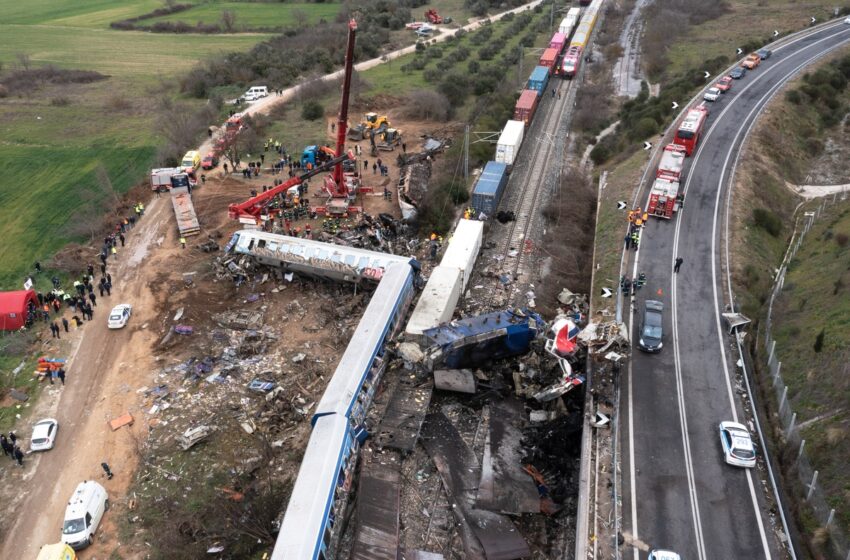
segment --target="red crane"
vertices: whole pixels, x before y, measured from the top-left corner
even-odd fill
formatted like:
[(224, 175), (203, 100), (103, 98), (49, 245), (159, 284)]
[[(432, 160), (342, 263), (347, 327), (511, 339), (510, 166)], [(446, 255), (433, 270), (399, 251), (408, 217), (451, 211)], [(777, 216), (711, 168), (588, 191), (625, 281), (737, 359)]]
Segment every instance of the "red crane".
[(356, 21), (352, 19), (348, 25), (349, 30), (346, 50), (341, 104), (337, 124), (337, 142), (334, 158), (308, 172), (293, 178), (242, 203), (230, 205), (228, 213), (231, 219), (252, 218), (259, 222), (262, 215), (274, 216), (281, 208), (268, 208), (277, 195), (284, 194), (289, 189), (300, 184), (305, 180), (319, 173), (333, 168), (333, 173), (325, 177), (324, 189), (333, 199), (328, 206), (327, 211), (333, 214), (342, 214), (349, 211), (349, 198), (350, 194), (343, 171), (343, 162), (355, 157), (351, 151), (345, 153), (345, 146), (351, 78), (353, 70), (353, 62), (355, 39), (357, 27)]

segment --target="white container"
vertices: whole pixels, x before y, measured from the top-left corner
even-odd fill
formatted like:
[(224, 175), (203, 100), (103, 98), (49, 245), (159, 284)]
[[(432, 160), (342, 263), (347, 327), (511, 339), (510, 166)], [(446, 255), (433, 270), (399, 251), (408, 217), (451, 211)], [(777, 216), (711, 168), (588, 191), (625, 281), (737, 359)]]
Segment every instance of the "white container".
[(440, 264), (441, 267), (452, 267), (460, 269), (462, 282), (461, 295), (465, 292), (482, 244), (484, 223), (477, 220), (461, 219), (458, 224), (451, 238)]
[(497, 143), (495, 161), (509, 165), (513, 165), (517, 157), (523, 138), (525, 125), (522, 121), (508, 120), (501, 134)]
[(430, 277), (408, 322), (405, 332), (410, 336), (421, 337), (424, 331), (451, 320), (461, 293), (462, 282), (460, 269), (452, 267), (437, 266), (431, 273)]

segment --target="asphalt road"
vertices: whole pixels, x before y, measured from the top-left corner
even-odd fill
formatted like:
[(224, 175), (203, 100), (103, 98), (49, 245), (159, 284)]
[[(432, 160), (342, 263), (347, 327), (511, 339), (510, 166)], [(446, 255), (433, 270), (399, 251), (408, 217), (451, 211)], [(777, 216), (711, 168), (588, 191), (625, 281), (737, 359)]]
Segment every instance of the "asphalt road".
[[(767, 515), (763, 464), (756, 471), (727, 466), (722, 459), (717, 427), (720, 420), (748, 421), (737, 385), (736, 353), (720, 316), (729, 301), (725, 267), (725, 214), (730, 179), (743, 141), (761, 110), (780, 86), (829, 51), (850, 43), (850, 26), (837, 23), (775, 49), (772, 57), (738, 81), (717, 102), (709, 104), (710, 116), (698, 150), (689, 158), (685, 170), (686, 207), (672, 222), (652, 219), (644, 230), (635, 270), (647, 272), (648, 282), (633, 302), (632, 339), (637, 341), (640, 311), (646, 298), (665, 302), (664, 347), (660, 354), (650, 355), (634, 350), (623, 389), (621, 418), (623, 461), (623, 533), (636, 546), (626, 548), (624, 558), (646, 558), (648, 549), (663, 548), (679, 552), (685, 560), (736, 560), (786, 557), (776, 535), (778, 522)], [(685, 258), (679, 275), (674, 275), (671, 266), (676, 255)]]

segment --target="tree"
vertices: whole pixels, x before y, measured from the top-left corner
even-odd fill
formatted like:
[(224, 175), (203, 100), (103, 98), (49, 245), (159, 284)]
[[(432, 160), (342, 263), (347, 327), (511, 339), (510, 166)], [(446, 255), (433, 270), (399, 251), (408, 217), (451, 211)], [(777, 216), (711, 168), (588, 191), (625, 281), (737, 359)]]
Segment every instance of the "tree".
[(31, 59), (29, 54), (23, 52), (19, 52), (15, 54), (15, 57), (18, 65), (21, 69), (26, 71), (30, 70), (31, 66)]
[(297, 26), (297, 28), (302, 29), (306, 27), (309, 21), (309, 17), (307, 13), (303, 10), (298, 8), (292, 10), (291, 15), (295, 22)]
[(236, 18), (236, 14), (231, 10), (223, 10), (221, 14), (220, 20), (223, 27), (226, 32), (232, 32), (235, 30)]
[(316, 101), (312, 100), (305, 103), (302, 110), (302, 117), (306, 120), (316, 120), (320, 118), (324, 115), (324, 110), (321, 104)]

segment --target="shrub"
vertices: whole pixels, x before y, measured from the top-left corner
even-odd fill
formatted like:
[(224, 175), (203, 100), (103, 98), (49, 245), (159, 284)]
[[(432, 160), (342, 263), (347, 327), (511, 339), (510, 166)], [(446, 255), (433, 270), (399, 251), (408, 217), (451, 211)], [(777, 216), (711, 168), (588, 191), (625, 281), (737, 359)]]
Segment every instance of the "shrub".
[(468, 81), (465, 77), (455, 72), (445, 76), (438, 86), (438, 91), (446, 96), (452, 106), (457, 107), (461, 106), (465, 100), (469, 92)]
[(818, 353), (822, 352), (824, 340), (825, 335), (825, 331), (823, 328), (816, 337), (813, 347), (814, 352)]
[[(480, 63), (476, 60), (472, 60), (468, 63), (467, 68), (468, 72), (471, 74), (479, 73), (478, 72), (480, 69)], [(1, 95), (0, 95), (1, 98), (3, 96)]]
[(764, 230), (772, 236), (777, 238), (780, 234), (782, 229), (782, 224), (780, 218), (775, 213), (770, 210), (762, 208), (753, 209), (753, 220), (756, 226)]
[(609, 149), (603, 141), (594, 146), (590, 153), (590, 157), (595, 165), (599, 165), (610, 159), (611, 153)]
[(788, 90), (785, 96), (788, 101), (793, 104), (798, 105), (802, 104), (802, 97), (801, 93), (797, 90)]
[(322, 106), (316, 101), (309, 101), (304, 104), (302, 111), (302, 118), (312, 121), (321, 118), (324, 114), (324, 110)]
[(70, 100), (64, 96), (58, 96), (51, 98), (50, 103), (51, 106), (62, 107), (70, 105)]
[(437, 68), (429, 68), (423, 72), (423, 77), (426, 81), (430, 83), (434, 83), (440, 80), (445, 73)]

